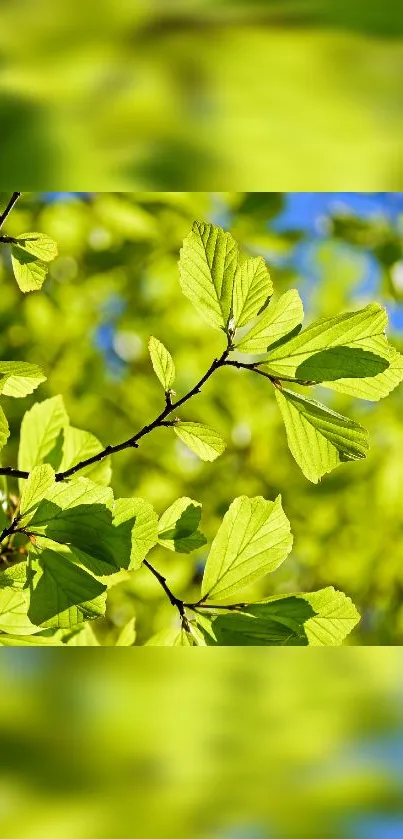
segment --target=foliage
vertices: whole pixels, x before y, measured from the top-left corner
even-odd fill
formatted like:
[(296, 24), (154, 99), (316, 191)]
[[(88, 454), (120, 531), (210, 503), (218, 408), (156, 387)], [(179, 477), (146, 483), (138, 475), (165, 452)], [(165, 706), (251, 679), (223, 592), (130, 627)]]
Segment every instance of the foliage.
[[(340, 644), (359, 618), (349, 598), (328, 585), (309, 594), (287, 592), (266, 597), (267, 574), (280, 570), (291, 549), (290, 525), (278, 497), (275, 502), (248, 488), (248, 495), (240, 494), (221, 517), (234, 491), (221, 503), (220, 518), (202, 576), (189, 586), (190, 552), (203, 550), (207, 540), (199, 530), (201, 506), (188, 495), (173, 500), (160, 516), (149, 501), (151, 485), (130, 498), (111, 491), (111, 455), (129, 450), (125, 468), (133, 470), (146, 436), (155, 431), (155, 460), (163, 450), (172, 470), (174, 432), (184, 446), (175, 454), (193, 466), (197, 458), (213, 461), (226, 449), (227, 435), (213, 428), (221, 414), (203, 398), (200, 418), (188, 419), (182, 406), (212, 385), (221, 376), (232, 374), (237, 392), (249, 373), (266, 387), (273, 386), (291, 452), (307, 478), (314, 483), (344, 461), (366, 458), (369, 436), (361, 424), (306, 395), (307, 389), (320, 385), (340, 393), (376, 400), (394, 388), (403, 377), (401, 358), (385, 339), (386, 312), (377, 302), (353, 312), (321, 319), (302, 330), (303, 308), (298, 292), (290, 289), (273, 301), (273, 284), (262, 257), (246, 255), (232, 236), (215, 225), (197, 222), (185, 238), (178, 263), (182, 289), (224, 342), (200, 379), (192, 379), (188, 348), (174, 359), (159, 338), (149, 339), (150, 360), (166, 397), (152, 421), (146, 415), (144, 425), (125, 441), (104, 446), (94, 434), (72, 426), (60, 394), (33, 404), (22, 419), (17, 469), (2, 467), (0, 471), (12, 481), (19, 479), (20, 500), (3, 484), (3, 556), (8, 568), (0, 573), (5, 584), (4, 621), (0, 644), (30, 636), (28, 642), (87, 645), (112, 636), (101, 631), (122, 599), (126, 621), (112, 643), (134, 643), (133, 612), (127, 608), (126, 593), (149, 599), (151, 610), (155, 594), (146, 588), (145, 573), (155, 580), (174, 609), (175, 624), (163, 609), (153, 632), (140, 604), (138, 619), (139, 643), (186, 645), (240, 644)], [(39, 365), (18, 361), (3, 363), (3, 395), (27, 395), (45, 379)], [(133, 378), (133, 408), (148, 397), (149, 363), (142, 379)], [(175, 596), (175, 566), (183, 576), (179, 587), (191, 589), (191, 596)], [(261, 390), (256, 417), (266, 410), (266, 390)], [(179, 559), (171, 570), (164, 548)], [(161, 572), (147, 558), (150, 551), (155, 552)], [(169, 345), (177, 340), (171, 324)], [(180, 327), (181, 341), (186, 342), (186, 331)], [(157, 446), (165, 428), (165, 444)], [(175, 401), (174, 383), (181, 395)], [(151, 387), (151, 403), (158, 402)], [(251, 399), (244, 415), (254, 407)]]

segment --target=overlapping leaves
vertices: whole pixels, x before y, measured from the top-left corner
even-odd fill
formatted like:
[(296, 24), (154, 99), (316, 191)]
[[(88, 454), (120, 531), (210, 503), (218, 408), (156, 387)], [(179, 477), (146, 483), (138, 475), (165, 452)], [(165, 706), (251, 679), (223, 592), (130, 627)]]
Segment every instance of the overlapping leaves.
[[(303, 306), (297, 291), (291, 289), (271, 304), (272, 285), (262, 258), (243, 258), (232, 235), (215, 226), (195, 222), (192, 231), (185, 240), (179, 261), (180, 279), (183, 291), (210, 324), (225, 331), (232, 346), (241, 354), (256, 355), (255, 368), (272, 379), (277, 388), (277, 399), (285, 425), (290, 450), (307, 478), (315, 482), (341, 462), (365, 457), (368, 447), (367, 433), (359, 425), (318, 402), (281, 386), (281, 380), (311, 386), (316, 384), (363, 399), (376, 401), (385, 396), (403, 380), (403, 357), (388, 343), (385, 333), (387, 318), (385, 310), (375, 302), (358, 311), (321, 319), (302, 330)], [(244, 328), (252, 321), (252, 325), (245, 334)], [(243, 332), (235, 333), (240, 326)]]

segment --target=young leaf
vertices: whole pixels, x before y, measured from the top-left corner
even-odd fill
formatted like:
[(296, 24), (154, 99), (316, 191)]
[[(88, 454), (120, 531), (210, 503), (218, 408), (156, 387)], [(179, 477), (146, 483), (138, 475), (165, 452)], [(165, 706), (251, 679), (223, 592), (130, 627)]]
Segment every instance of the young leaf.
[(180, 422), (174, 426), (174, 431), (184, 444), (204, 461), (214, 461), (218, 456), (222, 454), (226, 447), (226, 443), (218, 432), (208, 426), (192, 422)]
[(239, 352), (256, 354), (265, 353), (272, 345), (289, 336), (303, 323), (303, 305), (297, 290), (289, 290), (279, 298), (275, 304), (271, 304), (262, 314), (255, 325), (237, 344), (236, 348)]
[(315, 484), (326, 473), (331, 471), (342, 462), (364, 458), (369, 447), (367, 432), (360, 425), (316, 401), (283, 388), (276, 390), (276, 397), (285, 426), (289, 448), (305, 476)]
[(233, 297), (233, 315), (235, 327), (242, 327), (251, 321), (266, 304), (273, 291), (273, 285), (265, 263), (262, 257), (247, 259), (240, 263), (234, 278)]
[(231, 235), (220, 228), (213, 225), (194, 221), (192, 232), (185, 239), (180, 254), (179, 266), (181, 287), (184, 293), (191, 301), (203, 317), (213, 326), (220, 329), (226, 329), (231, 315), (234, 279), (238, 266), (239, 253), (237, 244)]
[(150, 550), (157, 544), (158, 538), (158, 517), (151, 504), (141, 498), (120, 498), (115, 501), (113, 511), (114, 516), (113, 521), (114, 527), (119, 529), (128, 524), (131, 532), (131, 542), (130, 563), (121, 567), (129, 568), (132, 570), (137, 569), (141, 566), (142, 562)]
[(158, 541), (162, 546), (179, 553), (188, 553), (200, 547), (206, 543), (205, 537), (198, 529), (201, 516), (201, 505), (197, 502), (187, 497), (182, 497), (174, 502), (161, 516), (158, 525)]
[(0, 392), (6, 396), (18, 398), (31, 394), (39, 385), (46, 380), (46, 377), (38, 366), (30, 363), (17, 361), (18, 362), (0, 362)]
[(275, 596), (260, 603), (252, 604), (236, 611), (218, 615), (212, 619), (213, 634), (204, 632), (204, 636), (208, 645), (243, 646), (251, 645), (284, 646), (297, 646), (316, 645), (333, 646), (340, 645), (361, 618), (349, 597), (331, 587), (313, 593)]
[(18, 247), (21, 248), (29, 254), (38, 259), (44, 262), (51, 262), (58, 254), (58, 248), (56, 242), (46, 235), (41, 233), (33, 232), (25, 233), (15, 237), (18, 241)]
[(59, 441), (61, 442), (61, 433), (70, 422), (64, 404), (62, 396), (58, 395), (37, 403), (24, 415), (21, 425), (20, 440), (18, 458), (18, 469), (29, 471), (35, 466), (48, 460), (56, 470), (60, 461), (61, 444), (58, 460), (54, 459), (55, 450)]
[(376, 302), (359, 311), (317, 321), (288, 342), (270, 351), (267, 361), (267, 369), (275, 375), (320, 382), (328, 387), (363, 398), (377, 400), (386, 395), (403, 379), (403, 359), (389, 346), (384, 332), (387, 322), (387, 312)]
[(275, 570), (289, 554), (293, 542), (290, 530), (290, 524), (282, 508), (280, 495), (272, 502), (260, 497), (250, 498), (242, 496), (234, 500), (226, 514), (213, 542), (205, 568), (202, 584), (202, 596), (204, 600), (211, 599), (217, 600), (230, 597), (264, 575)]
[(31, 545), (29, 555), (30, 589), (30, 603), (28, 615), (32, 622), (43, 627), (68, 628), (76, 626), (86, 620), (98, 617), (105, 612), (106, 587), (78, 565), (79, 559), (75, 551), (46, 539), (37, 538), (35, 545)]
[(7, 419), (0, 405), (0, 450), (6, 443), (10, 433)]
[(46, 493), (55, 483), (55, 472), (49, 464), (42, 464), (37, 466), (31, 471), (28, 479), (24, 482), (20, 505), (19, 520), (19, 526), (22, 526), (29, 521), (41, 500), (43, 499)]
[(42, 286), (47, 274), (48, 269), (46, 263), (39, 260), (17, 244), (11, 247), (11, 258), (14, 275), (20, 290), (25, 293), (31, 291), (39, 290)]
[(153, 368), (156, 374), (156, 375), (163, 387), (165, 392), (169, 391), (173, 385), (175, 378), (175, 368), (173, 360), (169, 352), (159, 340), (153, 337), (150, 337), (148, 345)]
[[(79, 429), (66, 425), (63, 432), (62, 457), (57, 471), (63, 472), (74, 466), (83, 460), (85, 460), (103, 451), (104, 447), (98, 439), (94, 435), (87, 431)], [(112, 474), (110, 457), (107, 457), (102, 460), (86, 467), (80, 471), (80, 475), (84, 476), (97, 483), (107, 486), (111, 480)]]

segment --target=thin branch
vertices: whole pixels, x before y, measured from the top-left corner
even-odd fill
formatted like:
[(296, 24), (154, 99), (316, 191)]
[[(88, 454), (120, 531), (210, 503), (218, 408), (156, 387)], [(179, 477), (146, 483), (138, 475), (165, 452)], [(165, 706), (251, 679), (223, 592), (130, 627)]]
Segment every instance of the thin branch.
[(0, 230), (8, 216), (21, 195), (21, 192), (14, 192), (11, 197), (5, 209), (1, 215), (0, 213)]
[[(80, 462), (74, 466), (64, 471), (56, 474), (56, 481), (60, 481), (65, 480), (84, 468), (100, 461), (110, 455), (128, 448), (138, 448), (138, 442), (156, 428), (171, 426), (175, 424), (175, 420), (166, 420), (170, 415), (175, 412), (184, 404), (201, 391), (203, 386), (216, 370), (225, 365), (231, 347), (230, 342), (219, 358), (214, 360), (205, 374), (189, 392), (175, 402), (170, 402), (166, 404), (162, 412), (150, 423), (144, 426), (140, 431), (125, 441), (116, 445), (109, 445), (100, 452), (95, 455)], [(4, 474), (14, 477), (25, 479), (29, 478), (29, 472), (15, 469), (11, 467), (0, 467), (0, 475)]]
[(169, 587), (164, 576), (146, 559), (144, 559), (143, 563), (150, 571), (158, 581), (168, 598), (172, 606), (178, 609), (182, 626), (185, 631), (190, 632), (190, 627), (185, 611), (185, 605), (183, 601), (175, 596)]

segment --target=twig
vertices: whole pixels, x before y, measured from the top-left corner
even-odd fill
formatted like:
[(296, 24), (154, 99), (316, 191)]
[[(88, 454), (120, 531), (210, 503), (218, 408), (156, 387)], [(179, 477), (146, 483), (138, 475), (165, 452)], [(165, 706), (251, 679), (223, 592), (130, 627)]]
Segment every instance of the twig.
[(164, 576), (146, 559), (144, 559), (143, 563), (151, 572), (158, 581), (166, 594), (171, 604), (178, 609), (182, 626), (185, 631), (190, 632), (190, 626), (185, 611), (185, 605), (183, 601), (175, 596), (169, 587)]
[[(205, 374), (189, 392), (175, 402), (166, 403), (165, 407), (161, 413), (150, 423), (146, 425), (136, 434), (125, 441), (116, 445), (109, 445), (100, 452), (95, 455), (80, 462), (74, 466), (64, 471), (56, 474), (56, 481), (60, 481), (65, 480), (84, 468), (102, 460), (109, 455), (113, 454), (128, 448), (138, 448), (138, 442), (156, 428), (161, 427), (171, 426), (175, 424), (175, 420), (166, 420), (170, 415), (175, 412), (184, 404), (201, 391), (202, 387), (217, 369), (224, 366), (231, 348), (229, 343), (222, 355), (214, 360)], [(29, 478), (29, 472), (15, 469), (11, 467), (0, 467), (0, 475), (4, 474), (14, 477), (25, 479)]]
[(21, 195), (21, 192), (14, 192), (11, 197), (5, 209), (1, 215), (0, 213), (0, 230), (8, 216)]

